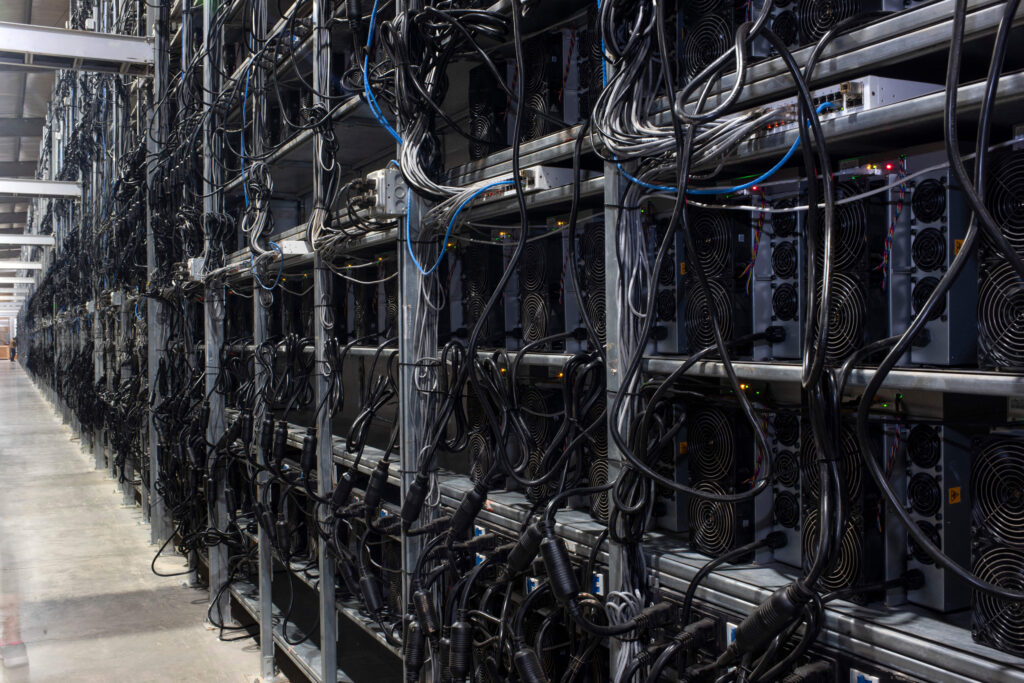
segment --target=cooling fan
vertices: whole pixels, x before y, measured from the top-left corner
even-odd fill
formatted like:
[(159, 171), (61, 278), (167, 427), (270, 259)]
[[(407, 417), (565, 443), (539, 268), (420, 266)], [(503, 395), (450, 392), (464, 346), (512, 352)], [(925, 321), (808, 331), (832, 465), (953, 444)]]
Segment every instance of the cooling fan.
[(707, 211), (695, 212), (690, 225), (696, 252), (696, 259), (703, 269), (706, 277), (722, 277), (726, 275), (726, 271), (729, 264), (730, 234), (730, 226), (728, 221), (721, 212)]
[[(856, 584), (861, 576), (863, 560), (860, 533), (855, 522), (850, 520), (846, 527), (833, 560), (827, 568), (818, 585), (825, 591), (839, 590)], [(805, 516), (802, 531), (802, 543), (805, 562), (810, 563), (817, 554), (820, 530), (820, 523), (817, 510), (812, 510)]]
[(978, 297), (978, 340), (980, 348), (992, 364), (1001, 367), (1024, 367), (1024, 285), (1006, 261), (1000, 261), (981, 269), (981, 280)]
[(922, 469), (930, 469), (935, 467), (939, 462), (941, 454), (941, 443), (937, 432), (932, 426), (925, 424), (917, 424), (909, 433), (907, 439), (907, 452), (913, 464)]
[[(855, 267), (861, 259), (865, 249), (869, 220), (867, 206), (864, 199), (836, 205), (834, 214), (833, 231), (832, 264), (835, 269), (846, 270)], [(837, 182), (835, 191), (837, 199), (844, 199), (856, 196), (863, 190), (860, 185), (853, 182)], [(816, 256), (819, 273), (823, 266), (824, 260), (824, 240), (819, 240)], [(824, 212), (819, 210), (819, 226), (824, 227)]]
[(475, 103), (470, 106), (470, 114), (469, 133), (472, 137), (470, 141), (470, 159), (480, 159), (490, 154), (495, 144), (497, 127), (495, 114), (491, 108), (483, 104)]
[(912, 476), (908, 483), (907, 494), (908, 501), (915, 512), (921, 515), (929, 517), (935, 516), (941, 508), (942, 502), (942, 492), (936, 479), (933, 475), (925, 472), (918, 472)]
[(734, 439), (731, 422), (721, 410), (712, 408), (696, 411), (687, 419), (688, 455), (695, 474), (702, 479), (718, 480), (727, 476), (734, 467)]
[[(780, 238), (787, 238), (793, 236), (797, 231), (798, 221), (797, 216), (795, 211), (771, 213), (771, 224), (774, 236)], [(795, 199), (785, 199), (774, 203), (772, 208), (791, 208), (795, 206)]]
[(792, 488), (798, 486), (801, 469), (799, 461), (797, 457), (792, 451), (782, 450), (775, 457), (773, 471), (774, 480), (778, 484)]
[[(1001, 650), (1024, 657), (1024, 602), (1008, 601), (976, 590), (974, 597), (972, 627), (975, 637)], [(983, 580), (1016, 592), (1024, 592), (1024, 556), (1020, 551), (994, 545), (976, 556), (972, 568), (974, 574)]]
[(990, 534), (996, 541), (1018, 549), (1024, 549), (1024, 442), (1010, 439), (997, 439), (986, 442), (973, 457), (970, 489), (973, 502), (973, 515), (975, 524)]
[[(692, 496), (689, 504), (690, 538), (692, 544), (699, 551), (710, 556), (718, 556), (732, 547), (735, 533), (735, 508), (733, 504), (718, 502)], [(698, 483), (694, 488), (699, 491), (720, 495), (726, 492), (715, 482), (704, 481)]]
[(800, 0), (799, 15), (800, 34), (804, 43), (815, 42), (840, 22), (854, 16), (860, 12), (860, 0)]
[(912, 258), (915, 266), (921, 270), (934, 271), (944, 267), (946, 260), (946, 247), (945, 240), (941, 232), (935, 228), (927, 228), (917, 233), (912, 246)]
[[(937, 287), (939, 282), (938, 278), (930, 276), (922, 278), (915, 283), (912, 290), (911, 296), (913, 311), (916, 314), (922, 310), (929, 298)], [(928, 319), (932, 320), (940, 318), (946, 312), (946, 305), (945, 296), (930, 313)]]
[[(844, 359), (863, 344), (863, 332), (867, 316), (865, 292), (856, 279), (843, 273), (834, 273), (832, 279), (830, 306), (827, 315), (826, 356), (831, 362)], [(817, 285), (816, 308), (820, 305), (823, 289), (820, 281)], [(816, 334), (818, 327), (817, 309), (812, 319)]]
[(688, 78), (692, 78), (696, 76), (706, 67), (732, 46), (734, 39), (732, 28), (726, 18), (718, 14), (713, 13), (702, 16), (688, 27), (685, 32), (683, 48), (683, 57)]
[(779, 319), (785, 321), (796, 320), (799, 310), (799, 295), (796, 287), (790, 283), (782, 283), (773, 289), (772, 294), (772, 310), (774, 315)]
[[(942, 538), (937, 527), (933, 523), (926, 520), (917, 520), (917, 524), (919, 528), (929, 539), (933, 544), (941, 550), (942, 548)], [(908, 537), (908, 550), (913, 559), (922, 564), (929, 565), (933, 565), (934, 561), (912, 537)]]
[(1000, 227), (1007, 240), (1018, 253), (1024, 255), (1024, 152), (1017, 150), (1000, 154), (995, 160), (987, 181), (986, 204), (996, 223)]
[(795, 445), (800, 437), (800, 424), (798, 416), (792, 411), (788, 410), (780, 410), (775, 416), (772, 422), (774, 437), (779, 443), (785, 446), (791, 446)]
[(918, 184), (914, 189), (911, 203), (911, 207), (914, 218), (920, 223), (934, 223), (941, 219), (946, 209), (946, 187), (939, 179), (929, 178)]
[(707, 291), (710, 296), (710, 304), (703, 290), (694, 280), (688, 283), (685, 307), (685, 330), (691, 351), (714, 345), (715, 339), (711, 310), (713, 310), (718, 322), (723, 339), (731, 339), (733, 331), (732, 308), (729, 295), (724, 287), (716, 280), (707, 280)]
[[(859, 447), (855, 434), (849, 427), (844, 426), (840, 432), (838, 465), (844, 493), (851, 498), (856, 498), (860, 493), (862, 478)], [(818, 454), (810, 428), (805, 427), (801, 435), (800, 461), (807, 493), (816, 500), (819, 495), (820, 489)]]
[(788, 279), (796, 277), (799, 264), (797, 248), (796, 243), (789, 241), (785, 241), (777, 244), (773, 247), (771, 256), (772, 270), (774, 275), (781, 278)]
[(775, 521), (782, 527), (792, 529), (798, 526), (800, 515), (800, 505), (798, 497), (793, 492), (787, 491), (780, 491), (775, 494), (773, 506), (773, 513)]

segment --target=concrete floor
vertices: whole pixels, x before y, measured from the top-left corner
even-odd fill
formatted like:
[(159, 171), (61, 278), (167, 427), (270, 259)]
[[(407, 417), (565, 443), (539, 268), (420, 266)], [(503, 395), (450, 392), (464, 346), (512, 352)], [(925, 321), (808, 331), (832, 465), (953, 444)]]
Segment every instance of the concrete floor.
[[(133, 682), (166, 681), (254, 681), (260, 658), (252, 640), (229, 643), (219, 642), (216, 631), (204, 628), (207, 592), (185, 586), (182, 578), (159, 578), (149, 570), (156, 548), (149, 544), (149, 527), (142, 522), (140, 508), (121, 508), (121, 496), (114, 481), (94, 468), (94, 464), (18, 363), (0, 362), (0, 592), (19, 594), (22, 637), (28, 647), (29, 667), (22, 669), (0, 669), (0, 683), (19, 681)], [(183, 560), (174, 556), (158, 561), (157, 568), (164, 572), (181, 571)]]

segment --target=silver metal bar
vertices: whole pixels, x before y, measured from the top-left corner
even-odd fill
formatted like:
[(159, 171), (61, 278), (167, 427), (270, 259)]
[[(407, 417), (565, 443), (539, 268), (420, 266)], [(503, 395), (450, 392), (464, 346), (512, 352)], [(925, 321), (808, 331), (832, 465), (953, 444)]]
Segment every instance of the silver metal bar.
[(80, 183), (76, 182), (31, 179), (21, 178), (0, 178), (0, 195), (9, 196), (44, 198), (50, 197), (55, 198), (67, 198), (80, 199), (82, 195), (82, 187)]
[(154, 42), (151, 38), (66, 29), (46, 26), (0, 22), (0, 43), (5, 54), (20, 54), (24, 64), (30, 64), (36, 67), (55, 69), (119, 71), (139, 75), (148, 75), (154, 63)]
[[(218, 117), (213, 109), (214, 94), (216, 90), (220, 65), (221, 36), (214, 33), (213, 24), (217, 8), (213, 2), (203, 2), (203, 103), (206, 114), (203, 133), (204, 254), (213, 253), (208, 222), (221, 209), (219, 191), (219, 165), (214, 162), (221, 153), (215, 138)], [(224, 339), (224, 320), (225, 292), (222, 284), (210, 281), (206, 287), (204, 307), (205, 357), (206, 362), (205, 391), (209, 404), (208, 444), (218, 442), (225, 429), (225, 396), (216, 389), (220, 368), (220, 352)], [(216, 616), (223, 623), (230, 618), (229, 595), (223, 588), (228, 581), (229, 573), (227, 548), (225, 544), (218, 544), (209, 548), (209, 573), (210, 605), (217, 610)], [(208, 475), (214, 486), (207, 489), (214, 499), (208, 500), (209, 526), (226, 532), (228, 522), (224, 489), (223, 470), (217, 466), (218, 457), (210, 450)]]
[[(326, 373), (328, 366), (326, 350), (327, 342), (333, 331), (333, 279), (331, 273), (319, 254), (314, 257), (314, 334), (316, 350), (315, 399), (320, 409), (315, 418), (318, 437), (317, 452), (317, 491), (320, 496), (327, 497), (334, 488), (334, 466), (331, 445), (331, 417), (326, 400), (330, 387)], [(338, 676), (337, 643), (338, 631), (338, 616), (336, 606), (335, 566), (333, 557), (324, 538), (319, 534), (318, 541), (320, 582), (319, 587), (321, 670), (321, 681), (335, 681)], [(313, 104), (329, 108), (330, 104), (331, 40), (329, 4), (328, 0), (312, 0), (312, 28), (314, 36), (313, 57)], [(315, 202), (322, 201), (323, 185), (314, 176)], [(324, 505), (316, 508), (323, 524), (328, 513)], [(314, 174), (324, 172), (318, 167), (321, 160), (315, 159)], [(319, 146), (314, 145), (314, 154), (318, 154)], [(316, 137), (323, 134), (317, 129)]]
[(33, 261), (7, 260), (0, 260), (0, 270), (7, 271), (16, 270), (42, 270), (43, 262)]

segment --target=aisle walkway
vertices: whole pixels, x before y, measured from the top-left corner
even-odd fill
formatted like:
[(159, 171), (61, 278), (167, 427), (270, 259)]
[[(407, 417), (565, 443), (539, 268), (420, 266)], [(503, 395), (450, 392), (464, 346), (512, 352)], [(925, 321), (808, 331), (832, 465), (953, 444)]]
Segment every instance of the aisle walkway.
[[(0, 668), (0, 683), (35, 682), (252, 681), (260, 660), (251, 640), (225, 644), (203, 626), (206, 592), (184, 587), (181, 578), (159, 578), (149, 570), (155, 549), (149, 545), (149, 527), (142, 523), (140, 508), (122, 508), (115, 482), (97, 470), (19, 364), (0, 362), (0, 592), (18, 588), (22, 636), (27, 645), (29, 667), (18, 669)], [(170, 558), (157, 564), (165, 573), (183, 569), (181, 559)]]

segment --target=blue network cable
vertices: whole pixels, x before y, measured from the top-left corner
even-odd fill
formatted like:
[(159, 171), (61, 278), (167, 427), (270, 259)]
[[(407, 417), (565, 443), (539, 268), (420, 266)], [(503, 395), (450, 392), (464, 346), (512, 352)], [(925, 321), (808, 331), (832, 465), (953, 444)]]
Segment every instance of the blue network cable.
[(460, 204), (451, 219), (447, 227), (439, 256), (429, 271), (424, 269), (413, 252), (412, 247), (409, 213), (411, 213), (411, 197), (407, 199), (407, 210), (405, 224), (405, 233), (407, 249), (412, 261), (423, 276), (431, 275), (439, 266), (445, 256), (450, 236), (458, 217), (463, 209), (479, 195), (495, 187), (514, 184), (512, 180), (503, 180), (482, 187), (475, 191)]
[(369, 85), (368, 71), (369, 55), (373, 40), (373, 34), (378, 6), (380, 0), (375, 0), (371, 12), (366, 51), (363, 64), (363, 75), (364, 93), (372, 113), (378, 121), (400, 145), (403, 139), (384, 117)]

